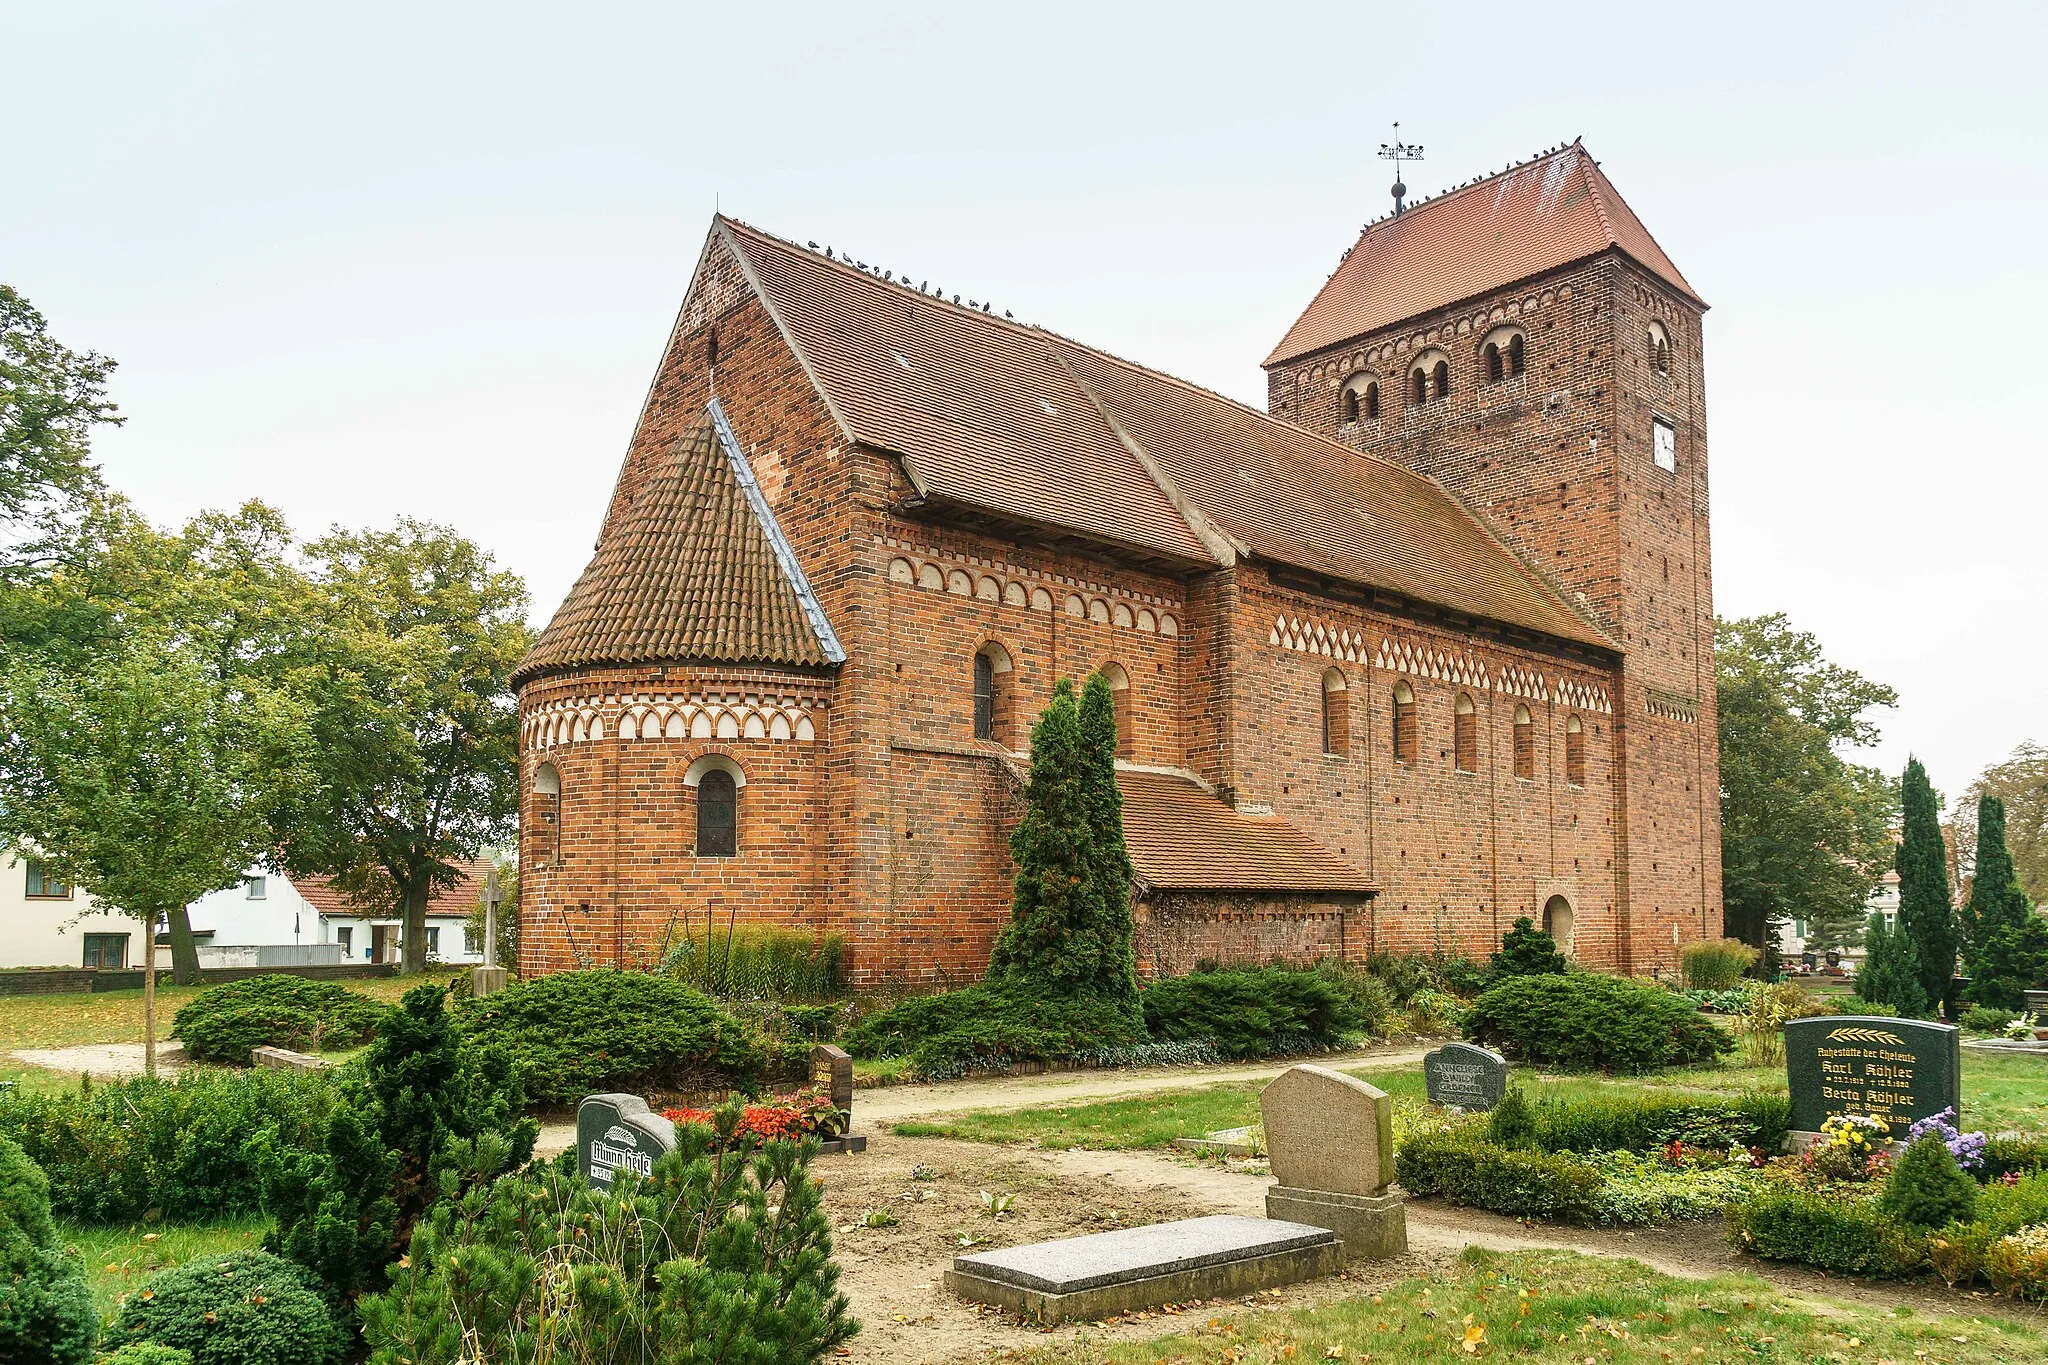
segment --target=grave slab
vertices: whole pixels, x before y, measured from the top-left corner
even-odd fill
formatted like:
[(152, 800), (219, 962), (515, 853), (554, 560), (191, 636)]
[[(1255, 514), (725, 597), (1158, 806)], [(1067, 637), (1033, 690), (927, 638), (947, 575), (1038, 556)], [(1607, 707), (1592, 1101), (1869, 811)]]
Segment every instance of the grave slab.
[(959, 1256), (944, 1277), (949, 1288), (965, 1300), (994, 1305), (1041, 1323), (1100, 1319), (1114, 1314), (1192, 1300), (1238, 1296), (1335, 1272), (1344, 1260), (1338, 1236), (1324, 1227), (1231, 1215), (1216, 1215)]

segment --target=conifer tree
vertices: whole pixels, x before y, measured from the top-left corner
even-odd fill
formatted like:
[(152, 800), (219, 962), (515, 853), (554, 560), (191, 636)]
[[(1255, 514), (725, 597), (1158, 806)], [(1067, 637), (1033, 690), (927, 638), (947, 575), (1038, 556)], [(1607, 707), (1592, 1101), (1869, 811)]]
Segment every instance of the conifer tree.
[(1085, 918), (1096, 859), (1080, 772), (1080, 711), (1071, 681), (1061, 680), (1032, 731), (1031, 762), (1025, 793), (1027, 810), (1010, 842), (1016, 869), (1011, 920), (996, 942), (989, 967), (989, 980), (1056, 997), (1080, 995), (1093, 975), (1095, 963), (1074, 949), (1073, 931)]
[(1115, 779), (1117, 724), (1114, 695), (1106, 679), (1099, 673), (1090, 676), (1082, 695), (1079, 718), (1079, 754), (1083, 799), (1095, 854), (1091, 880), (1095, 968), (1092, 995), (1123, 1007), (1140, 1029), (1143, 1022), (1137, 983), (1131, 887), (1134, 877), (1123, 826), (1121, 793)]
[(1864, 938), (1866, 957), (1855, 978), (1856, 993), (1862, 1000), (1895, 1008), (1902, 1017), (1919, 1018), (1929, 1013), (1928, 1001), (1919, 978), (1917, 955), (1903, 928), (1893, 929), (1881, 913), (1873, 913), (1869, 918)]
[(1917, 976), (1928, 1007), (1938, 1012), (1953, 978), (1960, 933), (1950, 894), (1945, 846), (1940, 827), (1938, 803), (1923, 766), (1915, 759), (1909, 760), (1902, 782), (1903, 830), (1895, 864), (1900, 877), (1899, 926), (1917, 958)]
[(2041, 922), (2021, 884), (2007, 845), (2005, 809), (2001, 799), (1986, 795), (1979, 800), (1975, 870), (1970, 895), (1962, 919), (1967, 938), (1966, 959), (1971, 977), (1970, 996), (1973, 1003), (2017, 1010), (2024, 1006), (2024, 992), (2048, 973), (2048, 923)]

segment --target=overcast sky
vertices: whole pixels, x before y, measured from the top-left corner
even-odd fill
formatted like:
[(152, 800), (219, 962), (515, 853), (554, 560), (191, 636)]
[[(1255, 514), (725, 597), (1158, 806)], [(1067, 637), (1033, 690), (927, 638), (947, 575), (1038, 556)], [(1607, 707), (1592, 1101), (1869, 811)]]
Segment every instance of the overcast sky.
[(0, 277), (29, 295), (65, 341), (119, 358), (116, 391), (129, 423), (98, 443), (107, 476), (161, 522), (256, 496), (283, 509), (303, 532), (409, 514), (456, 525), (526, 577), (543, 623), (580, 567), (714, 206), (787, 237), (821, 241), (1262, 406), (1261, 360), (1387, 196), (1391, 175), (1374, 154), (1393, 120), (1428, 152), (1407, 183), (1425, 195), (1579, 135), (1705, 299), (1717, 605), (1724, 615), (1784, 610), (1841, 661), (1900, 690), (1874, 761), (1895, 769), (1915, 750), (1949, 793), (2025, 738), (2048, 742), (2048, 553), (2044, 553), (2048, 174), (2047, 7), (2031, 4), (1403, 5), (663, 5), (98, 3), (0, 0), (7, 154), (0, 164)]

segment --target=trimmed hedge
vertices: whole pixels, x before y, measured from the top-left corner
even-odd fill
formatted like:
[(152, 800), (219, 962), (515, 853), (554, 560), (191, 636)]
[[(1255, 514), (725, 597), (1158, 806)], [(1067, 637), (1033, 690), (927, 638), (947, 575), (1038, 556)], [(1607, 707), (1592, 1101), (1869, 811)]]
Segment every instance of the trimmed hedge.
[(459, 1002), (458, 1021), (479, 1045), (502, 1044), (510, 1055), (530, 1102), (569, 1104), (597, 1091), (639, 1092), (682, 1089), (711, 1079), (746, 1085), (760, 1074), (763, 1057), (740, 1023), (700, 991), (665, 977), (616, 969), (595, 969), (546, 975), (482, 999)]
[(1360, 1019), (1341, 987), (1314, 971), (1271, 967), (1258, 969), (1220, 969), (1155, 981), (1140, 994), (1146, 1027), (1155, 1039), (1170, 1041), (1208, 1041), (1228, 1058), (1246, 1058), (1321, 1050), (1339, 1045), (1344, 1032), (1358, 1028)]
[(1604, 1181), (1597, 1170), (1572, 1156), (1504, 1147), (1474, 1136), (1452, 1131), (1411, 1136), (1397, 1151), (1396, 1177), (1411, 1194), (1439, 1196), (1454, 1204), (1463, 1204), (1520, 1217), (1542, 1217), (1578, 1222), (1592, 1221)]
[(183, 1041), (187, 1054), (200, 1061), (242, 1066), (250, 1064), (252, 1048), (265, 1045), (307, 1052), (357, 1047), (371, 1038), (389, 1007), (332, 982), (275, 974), (248, 978), (203, 990), (175, 1014), (172, 1032)]
[(1923, 1231), (1898, 1223), (1873, 1199), (1845, 1197), (1840, 1191), (1819, 1192), (1785, 1188), (1763, 1191), (1731, 1207), (1726, 1214), (1730, 1244), (1765, 1258), (1809, 1264), (1836, 1273), (1891, 1278), (1909, 1276), (1927, 1262), (1927, 1238)]
[[(1544, 1151), (1588, 1154), (1613, 1151), (1647, 1152), (1676, 1139), (1693, 1146), (1724, 1148), (1733, 1142), (1777, 1152), (1791, 1121), (1789, 1096), (1767, 1092), (1750, 1092), (1733, 1101), (1658, 1095), (1604, 1097), (1568, 1102), (1547, 1101), (1526, 1106), (1528, 1143)], [(1504, 1113), (1515, 1117), (1520, 1113), (1504, 1103), (1493, 1111), (1493, 1138), (1506, 1142), (1517, 1135), (1501, 1131)]]
[(1682, 997), (1661, 987), (1593, 973), (1513, 977), (1489, 988), (1467, 1009), (1463, 1026), (1468, 1037), (1527, 1062), (1576, 1069), (1640, 1072), (1666, 1067), (1707, 1063), (1734, 1049), (1734, 1040)]
[(197, 1258), (149, 1277), (124, 1303), (106, 1332), (111, 1341), (156, 1343), (190, 1352), (194, 1365), (324, 1365), (342, 1356), (344, 1340), (309, 1271), (264, 1251), (242, 1250)]
[(852, 1055), (864, 1058), (907, 1057), (915, 1073), (935, 1080), (1022, 1062), (1061, 1062), (1145, 1042), (1123, 1011), (1106, 1002), (1043, 999), (986, 983), (956, 991), (911, 998), (863, 1019), (844, 1034), (843, 1044)]
[(1985, 1144), (1983, 1177), (1988, 1181), (2000, 1180), (2009, 1173), (2023, 1175), (2048, 1169), (2048, 1139), (2009, 1137), (1992, 1137)]

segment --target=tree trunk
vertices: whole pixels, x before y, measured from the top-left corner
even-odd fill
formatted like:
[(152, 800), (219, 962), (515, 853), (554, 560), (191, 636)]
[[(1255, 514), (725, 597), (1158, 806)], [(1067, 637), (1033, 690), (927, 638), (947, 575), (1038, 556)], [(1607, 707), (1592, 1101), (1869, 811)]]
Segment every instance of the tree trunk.
[(432, 886), (427, 876), (420, 875), (403, 884), (400, 901), (403, 934), (401, 974), (408, 975), (422, 973), (427, 967), (426, 911)]
[(187, 986), (197, 984), (198, 963), (195, 942), (191, 928), (187, 908), (182, 906), (171, 910), (167, 914), (172, 961), (173, 980), (176, 985)]
[(152, 1080), (157, 1076), (155, 1026), (156, 969), (155, 964), (155, 918), (152, 913), (145, 921), (143, 961), (144, 977), (143, 989), (145, 1036), (144, 1043), (144, 1075)]

